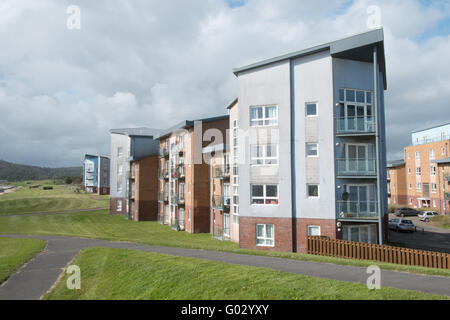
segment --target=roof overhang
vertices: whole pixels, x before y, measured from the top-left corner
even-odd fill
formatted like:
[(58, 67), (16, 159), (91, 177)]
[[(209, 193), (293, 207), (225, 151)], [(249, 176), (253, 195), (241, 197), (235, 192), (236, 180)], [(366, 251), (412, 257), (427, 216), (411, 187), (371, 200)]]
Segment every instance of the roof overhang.
[(273, 58), (269, 59), (242, 67), (236, 68), (233, 71), (236, 76), (242, 72), (262, 67), (275, 63), (287, 60), (290, 60), (324, 51), (329, 51), (332, 57), (373, 63), (373, 50), (375, 46), (377, 49), (379, 66), (383, 76), (384, 89), (387, 90), (386, 68), (384, 48), (384, 36), (383, 29), (379, 28), (345, 38), (299, 51)]

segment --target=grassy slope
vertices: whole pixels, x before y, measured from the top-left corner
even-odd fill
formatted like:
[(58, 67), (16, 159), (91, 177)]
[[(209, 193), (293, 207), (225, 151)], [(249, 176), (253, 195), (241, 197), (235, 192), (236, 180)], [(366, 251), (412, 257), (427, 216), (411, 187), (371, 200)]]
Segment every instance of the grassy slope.
[(438, 216), (431, 219), (431, 224), (436, 227), (447, 229), (450, 229), (450, 216)]
[(14, 184), (22, 188), (11, 193), (5, 194), (0, 196), (0, 215), (18, 214), (40, 212), (49, 212), (65, 210), (71, 210), (95, 208), (104, 208), (109, 206), (108, 197), (102, 197), (74, 192), (75, 187), (66, 185), (54, 185), (52, 181), (40, 181), (32, 184), (49, 185), (55, 189), (45, 191), (41, 188), (37, 189), (30, 189), (28, 184), (22, 183)]
[[(210, 234), (191, 234), (173, 231), (170, 227), (161, 225), (156, 222), (139, 222), (129, 221), (120, 216), (113, 216), (104, 211), (70, 214), (52, 215), (0, 217), (0, 234), (22, 234), (45, 235), (54, 235), (93, 238), (121, 241), (127, 241), (155, 245), (223, 251), (248, 254), (272, 256), (286, 258), (366, 267), (375, 263), (373, 262), (291, 253), (261, 251), (240, 249), (235, 243), (213, 239)], [(450, 270), (435, 269), (375, 262), (380, 268), (392, 270), (403, 271), (434, 275), (450, 276)]]
[(20, 239), (0, 238), (0, 283), (2, 283), (8, 276), (14, 272), (21, 266), (25, 263), (32, 258), (45, 247), (45, 241), (36, 239)]
[(77, 291), (66, 289), (67, 274), (63, 277), (54, 290), (47, 295), (45, 299), (134, 299), (170, 300), (177, 299), (202, 300), (219, 299), (258, 300), (271, 299), (280, 300), (313, 299), (347, 300), (356, 299), (447, 299), (445, 297), (404, 290), (383, 287), (379, 290), (370, 290), (363, 284), (350, 283), (299, 275), (263, 268), (241, 266), (199, 259), (175, 257), (167, 255), (141, 252), (123, 249), (90, 248), (82, 251), (73, 263), (81, 268), (81, 289)]

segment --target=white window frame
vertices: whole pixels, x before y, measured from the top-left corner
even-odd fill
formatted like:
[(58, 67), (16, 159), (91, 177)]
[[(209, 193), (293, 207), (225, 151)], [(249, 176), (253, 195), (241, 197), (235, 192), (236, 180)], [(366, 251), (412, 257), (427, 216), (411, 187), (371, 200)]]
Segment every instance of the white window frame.
[[(251, 166), (262, 166), (271, 165), (275, 166), (279, 164), (279, 145), (277, 144), (254, 144), (250, 146), (251, 164)], [(268, 146), (277, 146), (275, 147), (276, 153), (276, 157), (269, 157), (267, 156), (267, 152)], [(260, 157), (254, 157), (252, 152), (254, 147), (258, 148), (262, 148), (262, 156)], [(275, 161), (277, 163), (266, 163), (269, 162), (273, 162)], [(258, 162), (263, 162), (261, 163), (256, 163)]]
[[(310, 158), (318, 158), (319, 156), (319, 144), (317, 143), (306, 143), (305, 146), (305, 152), (307, 157)], [(311, 146), (309, 145), (314, 145), (316, 146), (317, 154), (315, 155), (309, 155), (308, 152), (308, 146)]]
[(416, 167), (416, 176), (421, 176), (421, 167)]
[(435, 153), (434, 149), (430, 149), (429, 154), (429, 158), (430, 160), (434, 160), (435, 158)]
[(123, 204), (122, 200), (117, 200), (117, 209), (116, 211), (118, 212), (123, 210)]
[[(306, 187), (306, 194), (308, 199), (319, 199), (320, 197), (320, 184), (307, 184)], [(318, 191), (318, 195), (316, 196), (310, 196), (309, 193), (309, 187), (311, 186), (317, 186)]]
[(435, 166), (431, 166), (430, 169), (430, 175), (432, 176), (436, 176), (436, 173), (437, 171)]
[[(262, 247), (274, 247), (275, 245), (275, 228), (274, 224), (256, 224), (256, 245)], [(271, 238), (267, 236), (268, 226), (272, 226), (272, 235), (273, 237)], [(258, 236), (258, 229), (259, 225), (263, 227), (263, 235), (265, 236)], [(262, 243), (258, 243), (259, 241), (264, 242)]]
[(118, 147), (117, 150), (117, 155), (118, 157), (122, 157), (123, 155), (123, 147)]
[(417, 151), (415, 153), (415, 160), (420, 160), (420, 153), (421, 152)]
[[(260, 106), (250, 106), (249, 112), (250, 111), (249, 117), (250, 121), (250, 127), (256, 127), (273, 126), (277, 126), (278, 124), (278, 106), (276, 105), (264, 105)], [(275, 107), (276, 113), (276, 118), (266, 118), (266, 109), (269, 108), (273, 108), (271, 107)], [(255, 109), (259, 109), (257, 108), (262, 108), (262, 118), (258, 118), (252, 119), (252, 110)], [(276, 121), (276, 123), (269, 124), (265, 124), (270, 121)], [(261, 122), (263, 124), (258, 124)], [(257, 123), (256, 125), (253, 123)]]
[[(252, 206), (278, 206), (279, 204), (279, 185), (277, 184), (250, 184), (250, 189), (251, 197), (250, 202)], [(267, 194), (267, 186), (276, 186), (277, 188), (277, 197), (268, 197)], [(263, 196), (253, 196), (253, 187), (255, 186), (262, 186), (263, 188)], [(253, 204), (254, 200), (263, 200), (263, 203), (254, 203)], [(267, 201), (276, 201), (276, 203), (269, 203), (268, 205)]]
[[(312, 117), (318, 117), (318, 111), (319, 113), (318, 107), (319, 109), (318, 102), (306, 102), (305, 105), (305, 115), (307, 118)], [(316, 113), (312, 115), (308, 115), (308, 105), (315, 105), (316, 107)]]
[(437, 184), (435, 183), (431, 183), (431, 192), (433, 193), (437, 193)]
[(416, 190), (417, 192), (421, 192), (422, 188), (422, 184), (420, 183), (416, 183)]
[(444, 156), (445, 156), (445, 148), (443, 147), (441, 147), (441, 155)]
[(313, 235), (316, 236), (321, 236), (321, 227), (316, 225), (308, 225), (307, 228), (307, 235), (309, 236), (313, 236), (311, 230), (311, 229), (316, 228), (318, 228), (319, 234), (317, 235)]

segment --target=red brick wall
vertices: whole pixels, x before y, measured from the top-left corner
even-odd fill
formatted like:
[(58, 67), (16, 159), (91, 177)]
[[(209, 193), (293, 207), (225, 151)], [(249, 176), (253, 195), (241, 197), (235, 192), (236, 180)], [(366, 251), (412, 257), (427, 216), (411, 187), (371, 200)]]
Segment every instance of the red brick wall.
[[(278, 251), (293, 252), (292, 229), (292, 219), (288, 218), (262, 218), (246, 217), (240, 216), (239, 233), (239, 244), (241, 248), (263, 250)], [(256, 224), (274, 224), (274, 231), (275, 247), (264, 247), (256, 245)]]
[[(110, 214), (117, 215), (124, 215), (126, 211), (126, 199), (124, 198), (110, 198)], [(122, 211), (117, 211), (117, 202), (118, 200), (122, 200)]]
[(314, 226), (320, 226), (321, 236), (326, 236), (332, 239), (336, 239), (337, 235), (337, 229), (336, 225), (337, 221), (334, 219), (318, 219), (302, 218), (298, 218), (296, 222), (297, 234), (297, 252), (302, 253), (307, 253), (307, 245), (306, 241), (307, 233), (307, 229), (309, 225)]

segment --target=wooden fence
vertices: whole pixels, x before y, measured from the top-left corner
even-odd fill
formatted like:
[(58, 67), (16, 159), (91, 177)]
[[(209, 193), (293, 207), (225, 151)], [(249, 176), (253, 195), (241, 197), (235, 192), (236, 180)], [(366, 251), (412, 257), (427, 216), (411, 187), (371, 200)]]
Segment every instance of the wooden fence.
[(383, 262), (406, 265), (413, 265), (433, 268), (450, 269), (450, 254), (391, 246), (371, 244), (332, 239), (321, 237), (307, 236), (307, 253), (310, 254), (362, 260), (369, 260)]

